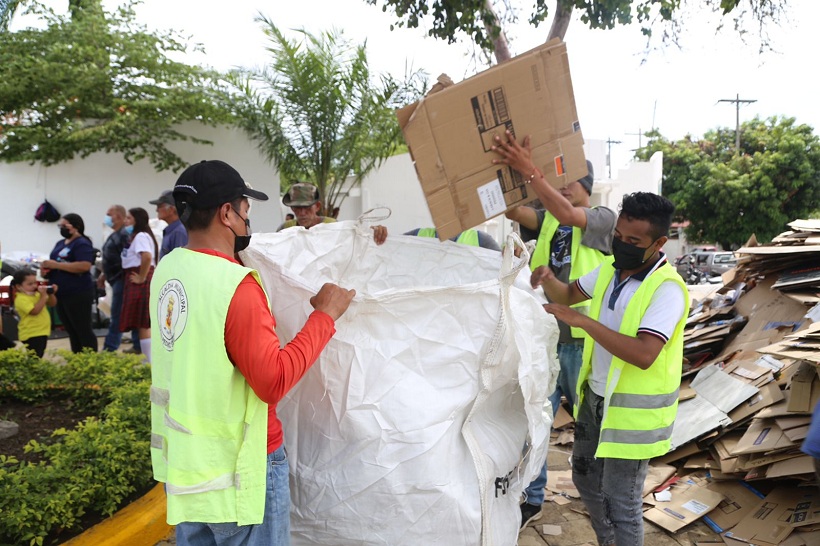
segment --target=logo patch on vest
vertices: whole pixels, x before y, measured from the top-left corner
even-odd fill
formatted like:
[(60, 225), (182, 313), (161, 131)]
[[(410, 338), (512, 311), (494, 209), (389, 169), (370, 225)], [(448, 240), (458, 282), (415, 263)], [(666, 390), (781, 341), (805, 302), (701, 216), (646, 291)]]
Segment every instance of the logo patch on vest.
[(183, 334), (187, 320), (187, 295), (181, 282), (176, 279), (171, 279), (164, 284), (160, 290), (159, 295), (157, 318), (159, 323), (162, 342), (166, 350), (172, 351), (176, 340)]

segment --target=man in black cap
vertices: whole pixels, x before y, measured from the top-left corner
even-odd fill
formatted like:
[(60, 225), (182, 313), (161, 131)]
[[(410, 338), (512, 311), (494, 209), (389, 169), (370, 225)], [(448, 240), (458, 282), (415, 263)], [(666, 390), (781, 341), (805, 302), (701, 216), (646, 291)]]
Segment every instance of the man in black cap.
[[(551, 186), (532, 162), (528, 136), (520, 146), (507, 131), (505, 140), (496, 136), (494, 150), (502, 157), (492, 162), (509, 165), (518, 171), (530, 185), (546, 210), (522, 206), (512, 209), (506, 213), (506, 217), (519, 223), (522, 239), (526, 240), (537, 239), (530, 263), (531, 270), (543, 265), (549, 266), (556, 277), (567, 284), (596, 269), (610, 252), (617, 217), (615, 212), (606, 207), (590, 207), (590, 198), (594, 179), (592, 163), (587, 161), (588, 174), (579, 180), (570, 182), (558, 190)], [(560, 368), (555, 391), (549, 397), (555, 413), (560, 404), (562, 393), (573, 406), (577, 403), (576, 388), (582, 362), (584, 332), (559, 321), (558, 355)], [(521, 506), (522, 519), (521, 528), (540, 517), (547, 471), (545, 462), (540, 475), (525, 489), (525, 501)], [(587, 300), (574, 308), (581, 312), (588, 310)]]
[(166, 484), (167, 522), (176, 526), (176, 544), (217, 544), (217, 539), (231, 536), (231, 544), (289, 545), (289, 505), (288, 465), (281, 424), (276, 415), (276, 404), (306, 373), (335, 332), (335, 322), (347, 309), (355, 292), (327, 282), (309, 302), (315, 309), (294, 339), (281, 348), (268, 300), (277, 293), (265, 294), (257, 272), (243, 266), (236, 256), (250, 243), (249, 199), (268, 200), (266, 194), (249, 188), (236, 170), (222, 161), (202, 161), (183, 171), (174, 188), (174, 198), (189, 236), (188, 246), (173, 251), (157, 266), (151, 283), (152, 367), (152, 431), (151, 450), (154, 478)]
[(158, 259), (159, 261), (172, 250), (179, 247), (184, 247), (188, 242), (188, 235), (186, 230), (179, 217), (172, 191), (170, 190), (163, 191), (158, 199), (149, 201), (150, 204), (156, 205), (156, 211), (159, 219), (166, 222), (167, 226), (164, 228), (162, 242)]

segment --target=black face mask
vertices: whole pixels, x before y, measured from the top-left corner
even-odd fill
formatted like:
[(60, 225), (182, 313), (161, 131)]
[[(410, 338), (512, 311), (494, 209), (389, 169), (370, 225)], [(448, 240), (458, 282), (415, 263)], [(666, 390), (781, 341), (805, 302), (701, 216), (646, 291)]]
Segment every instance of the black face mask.
[(71, 233), (68, 227), (61, 227), (60, 230), (60, 234), (63, 238), (67, 239), (71, 237)]
[(619, 239), (613, 237), (612, 244), (612, 253), (615, 259), (613, 265), (613, 267), (619, 270), (633, 270), (638, 269), (647, 261), (644, 258), (645, 253), (651, 246), (645, 248), (626, 243)]
[(235, 209), (231, 208), (240, 219), (244, 220), (246, 227), (246, 232), (249, 235), (237, 235), (233, 229), (229, 227), (234, 235), (235, 236), (234, 247), (234, 253), (237, 254), (242, 251), (246, 249), (249, 245), (251, 240), (250, 229), (250, 223), (249, 219), (243, 219), (242, 217)]
[(242, 251), (246, 249), (249, 245), (251, 240), (251, 235), (241, 236), (235, 234), (234, 249), (234, 253), (237, 254)]

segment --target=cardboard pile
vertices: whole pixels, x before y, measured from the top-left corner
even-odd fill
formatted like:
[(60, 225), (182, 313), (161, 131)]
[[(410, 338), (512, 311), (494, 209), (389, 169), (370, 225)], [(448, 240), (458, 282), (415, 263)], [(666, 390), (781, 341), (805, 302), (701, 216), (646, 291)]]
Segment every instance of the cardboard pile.
[(736, 253), (746, 257), (739, 262), (738, 272), (745, 276), (778, 274), (778, 278), (773, 288), (780, 290), (799, 302), (807, 305), (820, 303), (820, 220), (797, 220), (787, 225), (793, 229), (776, 236), (769, 245), (758, 245), (753, 237), (745, 246)]
[(495, 135), (505, 139), (507, 130), (518, 140), (530, 135), (533, 162), (550, 184), (559, 187), (585, 176), (587, 170), (565, 44), (556, 39), (454, 85), (444, 76), (424, 99), (399, 110), (397, 116), (435, 225), (442, 241), (503, 213), (511, 207), (533, 201), (536, 197), (519, 172), (491, 162), (499, 156), (492, 150)]
[(820, 220), (791, 222), (792, 231), (782, 234), (766, 245), (758, 245), (754, 239), (737, 252), (741, 256), (738, 267), (724, 275), (724, 287), (709, 295), (692, 308), (685, 333), (685, 358), (679, 406), (670, 453), (652, 461), (645, 491), (645, 518), (674, 533), (700, 517), (721, 535), (726, 544), (767, 546), (820, 544), (820, 491), (814, 472), (814, 460), (799, 450), (809, 428), (812, 411), (820, 397), (820, 273)]

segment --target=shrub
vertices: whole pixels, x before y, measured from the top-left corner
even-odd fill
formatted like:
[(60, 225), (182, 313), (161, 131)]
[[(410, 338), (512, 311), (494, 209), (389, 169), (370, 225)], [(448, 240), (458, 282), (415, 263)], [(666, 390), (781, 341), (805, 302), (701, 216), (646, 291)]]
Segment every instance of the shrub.
[(53, 396), (68, 397), (76, 404), (97, 414), (80, 423), (72, 430), (61, 429), (54, 431), (48, 444), (32, 440), (25, 448), (41, 455), (40, 463), (21, 462), (0, 453), (0, 544), (42, 544), (49, 533), (77, 528), (81, 517), (88, 512), (111, 515), (130, 494), (149, 485), (152, 478), (149, 448), (150, 430), (150, 368), (142, 363), (139, 356), (114, 353), (60, 353), (63, 361), (57, 362), (37, 358), (33, 353), (10, 350), (0, 353), (0, 396), (33, 403)]

